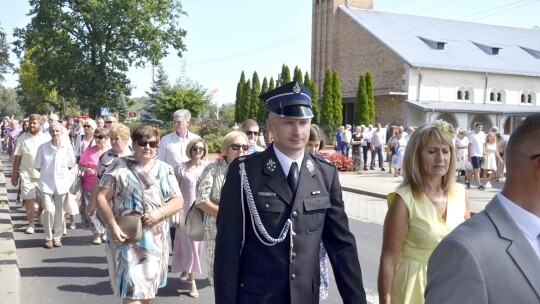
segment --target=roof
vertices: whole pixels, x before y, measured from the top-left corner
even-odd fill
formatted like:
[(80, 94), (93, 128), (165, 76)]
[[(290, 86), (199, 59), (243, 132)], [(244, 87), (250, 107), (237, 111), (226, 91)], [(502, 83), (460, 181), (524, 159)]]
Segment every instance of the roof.
[[(393, 51), (406, 62), (413, 67), (419, 67), (451, 70), (532, 76), (540, 77), (540, 30), (525, 29), (434, 18), (391, 13), (340, 6), (340, 10), (349, 16), (358, 24)], [(444, 46), (444, 50), (436, 49)], [(491, 54), (498, 51), (498, 55)]]
[(489, 103), (489, 104), (458, 102), (423, 101), (418, 101), (406, 100), (406, 104), (422, 110), (426, 112), (431, 111), (460, 113), (458, 112), (467, 113), (484, 113), (506, 115), (528, 115), (538, 112), (538, 108), (531, 105), (510, 105)]

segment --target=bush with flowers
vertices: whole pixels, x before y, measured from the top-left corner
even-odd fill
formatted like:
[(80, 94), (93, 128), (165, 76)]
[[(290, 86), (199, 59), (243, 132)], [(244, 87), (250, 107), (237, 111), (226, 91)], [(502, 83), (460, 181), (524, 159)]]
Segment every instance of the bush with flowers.
[(343, 154), (339, 153), (335, 153), (331, 154), (327, 153), (320, 153), (320, 155), (326, 158), (336, 166), (338, 170), (343, 172), (347, 171), (351, 171), (353, 168), (353, 164), (351, 159), (344, 156)]

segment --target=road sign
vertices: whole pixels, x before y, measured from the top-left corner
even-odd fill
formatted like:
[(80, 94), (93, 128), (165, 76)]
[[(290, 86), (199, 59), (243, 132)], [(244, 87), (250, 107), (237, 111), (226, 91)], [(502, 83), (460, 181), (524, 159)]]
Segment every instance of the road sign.
[(136, 112), (130, 112), (129, 115), (129, 117), (136, 117)]
[(101, 108), (101, 116), (104, 117), (108, 116), (110, 115), (110, 111), (109, 108)]
[(55, 107), (51, 105), (49, 108), (49, 111), (53, 112), (55, 109)]

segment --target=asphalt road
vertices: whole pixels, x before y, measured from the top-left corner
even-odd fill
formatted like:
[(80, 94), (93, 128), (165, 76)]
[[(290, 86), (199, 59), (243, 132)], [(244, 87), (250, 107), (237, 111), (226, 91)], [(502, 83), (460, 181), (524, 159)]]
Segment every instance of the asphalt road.
[[(26, 222), (22, 207), (16, 206), (14, 202), (16, 192), (12, 189), (8, 189), (11, 207), (21, 279), (20, 303), (120, 303), (113, 295), (109, 283), (107, 266), (105, 257), (104, 246), (91, 244), (91, 233), (78, 227), (74, 230), (67, 229), (67, 233), (62, 240), (64, 246), (60, 248), (48, 249), (43, 248), (44, 237), (42, 227), (38, 226), (34, 235), (26, 235), (24, 231)], [(362, 267), (364, 284), (370, 303), (377, 303), (376, 282), (378, 263), (381, 245), (382, 227), (378, 224), (368, 223), (369, 219), (361, 221), (350, 219), (350, 227), (356, 238)], [(189, 288), (179, 280), (179, 274), (173, 274), (169, 273), (167, 286), (161, 289), (158, 293), (155, 303), (214, 303), (213, 290), (209, 285), (204, 272), (196, 277), (200, 296), (196, 299), (190, 298), (187, 293)], [(342, 303), (332, 273), (331, 275), (330, 298), (322, 303)], [(377, 200), (384, 204), (384, 200), (360, 195), (347, 193), (347, 195), (354, 195), (354, 200)]]

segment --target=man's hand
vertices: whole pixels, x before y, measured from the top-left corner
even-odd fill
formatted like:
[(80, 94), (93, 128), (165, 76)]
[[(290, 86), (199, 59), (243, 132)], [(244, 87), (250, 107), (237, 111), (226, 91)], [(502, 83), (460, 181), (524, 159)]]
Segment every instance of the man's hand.
[(13, 186), (17, 186), (18, 182), (18, 173), (14, 172), (11, 179), (11, 182)]

